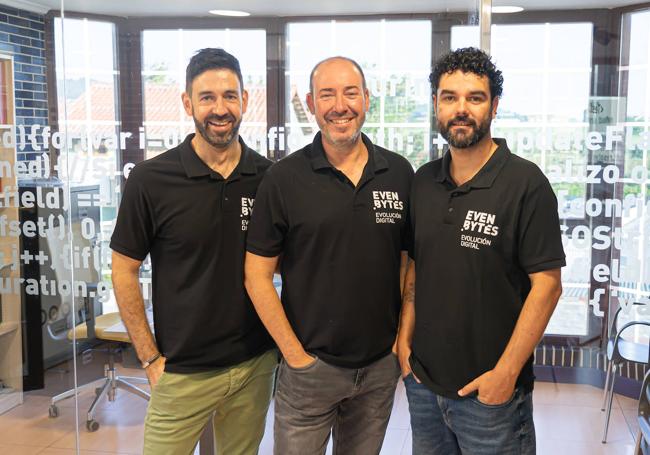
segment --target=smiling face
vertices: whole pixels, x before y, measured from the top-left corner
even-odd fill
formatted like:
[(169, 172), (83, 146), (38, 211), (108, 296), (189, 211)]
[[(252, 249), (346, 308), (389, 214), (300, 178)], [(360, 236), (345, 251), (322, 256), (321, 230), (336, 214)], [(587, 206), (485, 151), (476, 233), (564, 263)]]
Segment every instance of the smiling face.
[(467, 73), (458, 70), (441, 76), (438, 89), (433, 99), (436, 112), (438, 131), (453, 148), (465, 148), (473, 146), (486, 137), (490, 137), (490, 127), (492, 119), (496, 116), (498, 98), (491, 99), (488, 77)]
[(233, 71), (226, 69), (211, 69), (200, 74), (193, 79), (191, 86), (191, 93), (183, 93), (183, 103), (186, 113), (194, 118), (197, 135), (214, 148), (223, 149), (228, 147), (233, 141), (237, 140), (239, 128), (242, 120), (242, 115), (246, 112), (248, 97), (246, 90), (242, 91), (238, 77)]
[(315, 117), (324, 141), (332, 146), (339, 148), (354, 145), (360, 138), (360, 132), (365, 120), (365, 115), (369, 108), (369, 92), (364, 86), (363, 76), (351, 61), (336, 58), (322, 63), (314, 71), (312, 81), (313, 91), (307, 95), (307, 104), (310, 111)]

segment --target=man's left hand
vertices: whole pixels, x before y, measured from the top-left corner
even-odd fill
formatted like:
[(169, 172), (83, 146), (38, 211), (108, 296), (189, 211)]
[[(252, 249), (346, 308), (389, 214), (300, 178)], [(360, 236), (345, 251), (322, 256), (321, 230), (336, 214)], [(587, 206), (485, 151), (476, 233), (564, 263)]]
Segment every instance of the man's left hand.
[(477, 398), (481, 403), (488, 405), (499, 405), (508, 401), (513, 396), (516, 381), (516, 377), (500, 371), (495, 368), (487, 372), (475, 379), (458, 391), (459, 396), (463, 397), (468, 395), (475, 391), (478, 391)]

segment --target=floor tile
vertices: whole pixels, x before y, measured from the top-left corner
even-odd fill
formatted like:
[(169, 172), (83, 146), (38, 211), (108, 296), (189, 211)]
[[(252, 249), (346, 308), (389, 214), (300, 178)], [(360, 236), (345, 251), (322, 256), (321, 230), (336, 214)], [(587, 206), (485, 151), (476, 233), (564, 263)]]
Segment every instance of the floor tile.
[(48, 417), (47, 408), (46, 406), (21, 405), (0, 416), (0, 440), (3, 444), (24, 445), (29, 445), (47, 447), (70, 431), (74, 431), (75, 425), (74, 415), (69, 415), (61, 416), (55, 419)]
[(13, 445), (5, 444), (0, 442), (0, 453), (10, 455), (36, 455), (41, 453), (44, 449), (44, 447), (31, 446)]
[(639, 425), (637, 417), (638, 413), (637, 409), (621, 409), (631, 434), (634, 439), (639, 431)]
[[(561, 406), (565, 405), (574, 406), (583, 406), (601, 409), (603, 402), (603, 390), (599, 388), (589, 385), (577, 384), (561, 384), (546, 382), (536, 382), (534, 389), (533, 398), (535, 406), (540, 405), (550, 405)], [(618, 409), (619, 405), (617, 400), (613, 400), (613, 407)]]
[[(583, 406), (549, 405), (535, 405), (534, 410), (534, 416), (537, 436), (538, 440), (546, 440), (595, 443), (601, 441), (604, 427), (605, 413), (598, 408)], [(621, 409), (613, 409), (611, 415), (607, 441), (614, 443), (633, 443), (633, 438)]]
[[(96, 420), (101, 424), (96, 432), (88, 432), (83, 425), (79, 432), (79, 447), (83, 450), (105, 451), (117, 453), (138, 454), (142, 453), (144, 428), (143, 426), (144, 414), (138, 415), (116, 411), (108, 411), (102, 410), (97, 413)], [(54, 443), (51, 447), (66, 449), (74, 449), (76, 445), (75, 434), (72, 430)]]
[(623, 409), (630, 409), (636, 411), (638, 408), (638, 399), (635, 399), (627, 397), (622, 395), (616, 394), (615, 397), (618, 402), (620, 407)]
[(540, 455), (633, 455), (634, 449), (634, 442), (626, 443), (620, 442), (603, 444), (598, 442), (576, 442), (572, 441), (542, 440), (537, 440), (537, 454)]

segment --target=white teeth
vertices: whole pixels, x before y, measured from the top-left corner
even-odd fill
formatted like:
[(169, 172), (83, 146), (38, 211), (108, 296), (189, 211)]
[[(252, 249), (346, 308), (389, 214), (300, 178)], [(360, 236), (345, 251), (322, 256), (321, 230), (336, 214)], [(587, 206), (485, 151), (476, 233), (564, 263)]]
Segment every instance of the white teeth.
[(344, 119), (336, 120), (332, 119), (331, 122), (337, 124), (343, 124), (348, 123), (353, 119)]

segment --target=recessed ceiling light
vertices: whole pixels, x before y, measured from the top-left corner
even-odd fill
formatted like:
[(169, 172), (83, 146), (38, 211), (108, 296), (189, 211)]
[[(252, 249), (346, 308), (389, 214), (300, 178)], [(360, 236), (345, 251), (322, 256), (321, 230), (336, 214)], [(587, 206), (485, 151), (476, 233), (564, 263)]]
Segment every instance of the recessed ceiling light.
[(224, 16), (239, 17), (243, 17), (250, 16), (250, 13), (242, 11), (232, 10), (210, 10), (209, 13), (211, 14)]
[(517, 13), (523, 11), (524, 9), (523, 7), (513, 6), (493, 6), (492, 8), (492, 12), (497, 14), (502, 13)]

